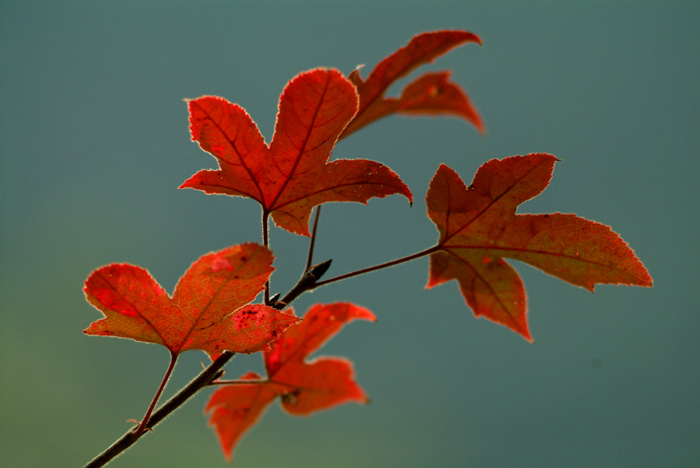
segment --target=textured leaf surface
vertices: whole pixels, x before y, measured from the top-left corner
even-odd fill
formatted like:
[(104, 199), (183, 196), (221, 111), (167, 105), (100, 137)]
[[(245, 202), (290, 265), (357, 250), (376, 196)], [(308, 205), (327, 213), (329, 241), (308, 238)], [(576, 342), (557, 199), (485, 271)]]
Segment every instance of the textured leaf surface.
[(355, 202), (366, 203), (371, 197), (383, 197), (394, 194), (402, 194), (412, 202), (412, 193), (395, 173), (380, 163), (361, 159), (327, 162), (338, 137), (357, 111), (358, 99), (354, 85), (336, 70), (316, 69), (301, 74), (290, 81), (282, 94), (273, 139), (268, 147), (254, 122), (243, 108), (222, 98), (207, 96), (189, 101), (191, 139), (198, 142), (201, 148), (216, 157), (220, 165), (220, 170), (202, 170), (185, 182), (180, 188), (195, 188), (210, 194), (224, 194), (254, 198), (273, 219), (277, 226), (298, 234), (309, 236), (309, 218), (313, 207), (328, 202)]
[(452, 114), (465, 119), (482, 132), (486, 131), (482, 119), (466, 94), (458, 85), (449, 81), (450, 72), (426, 73), (406, 86), (399, 98), (387, 98), (383, 96), (392, 84), (418, 67), (429, 62), (458, 46), (471, 42), (482, 44), (479, 37), (467, 31), (449, 31), (424, 32), (416, 36), (405, 46), (383, 60), (375, 67), (366, 80), (362, 79), (359, 69), (350, 74), (349, 78), (357, 86), (360, 102), (358, 113), (342, 134), (341, 139), (379, 119), (395, 113), (406, 114)]
[(300, 319), (267, 306), (249, 304), (261, 291), (272, 272), (272, 252), (256, 244), (243, 244), (205, 255), (192, 264), (178, 283), (171, 298), (144, 268), (127, 264), (112, 264), (99, 268), (87, 278), (84, 290), (88, 301), (106, 316), (91, 324), (84, 332), (90, 335), (115, 336), (164, 345), (174, 354), (193, 349), (206, 351), (213, 359), (225, 350), (241, 353), (251, 353), (268, 348), (268, 343)]
[(471, 185), (467, 187), (455, 171), (444, 165), (440, 166), (430, 185), (427, 196), (428, 216), (436, 225), (440, 234), (437, 252), (431, 254), (428, 288), (455, 278), (467, 303), (477, 317), (482, 315), (519, 333), (527, 339), (531, 339), (526, 319), (527, 307), (524, 287), (517, 273), (503, 258), (520, 260), (572, 284), (593, 290), (596, 283), (652, 286), (652, 278), (625, 242), (607, 226), (569, 214), (520, 215), (515, 213), (518, 205), (542, 192), (550, 181), (556, 157), (546, 154), (531, 154), (489, 161), (478, 170)]
[[(365, 393), (355, 380), (352, 366), (349, 360), (333, 357), (323, 357), (307, 362), (306, 358), (340, 330), (342, 326), (356, 319), (375, 321), (374, 315), (368, 310), (348, 303), (313, 306), (304, 317), (303, 321), (288, 328), (279, 339), (272, 344), (270, 350), (264, 353), (265, 366), (269, 379), (263, 383), (229, 385), (219, 389), (213, 394), (206, 407), (205, 412), (211, 412), (210, 424), (214, 426), (224, 453), (230, 459), (235, 445), (242, 435), (256, 422), (276, 395), (281, 397), (283, 409), (292, 414), (305, 415), (350, 401), (365, 403), (367, 399)], [(247, 373), (242, 379), (249, 380), (259, 378), (255, 373)]]

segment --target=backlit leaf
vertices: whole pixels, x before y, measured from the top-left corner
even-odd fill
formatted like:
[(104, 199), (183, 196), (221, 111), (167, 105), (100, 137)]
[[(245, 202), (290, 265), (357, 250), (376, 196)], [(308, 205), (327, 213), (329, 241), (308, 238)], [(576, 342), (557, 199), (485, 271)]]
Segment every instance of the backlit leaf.
[(243, 108), (218, 97), (205, 96), (188, 102), (192, 140), (198, 142), (201, 148), (217, 158), (220, 170), (201, 170), (179, 188), (195, 188), (210, 194), (223, 194), (253, 198), (261, 204), (265, 214), (271, 214), (276, 225), (291, 232), (309, 236), (309, 218), (313, 207), (328, 202), (355, 202), (366, 203), (371, 197), (383, 197), (394, 194), (402, 194), (412, 202), (412, 193), (395, 173), (380, 163), (360, 159), (327, 161), (340, 134), (357, 111), (358, 99), (355, 87), (336, 70), (316, 69), (301, 74), (290, 81), (281, 96), (274, 136), (268, 147), (254, 122)]
[(393, 83), (405, 76), (421, 65), (432, 62), (436, 58), (463, 44), (470, 42), (481, 44), (480, 37), (466, 31), (448, 31), (425, 32), (416, 36), (405, 46), (383, 60), (374, 68), (366, 80), (362, 79), (359, 68), (352, 72), (348, 78), (357, 86), (360, 102), (358, 113), (340, 137), (345, 138), (356, 131), (377, 120), (395, 113), (412, 115), (419, 114), (433, 115), (442, 114), (451, 114), (465, 119), (483, 133), (485, 129), (482, 119), (466, 94), (458, 85), (449, 81), (450, 72), (428, 73), (419, 77), (405, 87), (399, 98), (387, 98), (383, 96)]
[(526, 318), (527, 309), (524, 287), (517, 273), (503, 258), (509, 258), (525, 262), (565, 281), (592, 291), (597, 283), (652, 286), (652, 278), (625, 242), (607, 226), (569, 214), (520, 215), (515, 213), (518, 205), (542, 192), (549, 183), (556, 157), (546, 154), (532, 154), (488, 161), (478, 170), (471, 185), (467, 187), (453, 170), (444, 165), (440, 166), (430, 185), (427, 196), (428, 216), (436, 225), (440, 234), (438, 250), (431, 254), (428, 288), (453, 279), (457, 280), (465, 300), (477, 317), (482, 315), (519, 333), (531, 341)]
[(171, 298), (144, 268), (127, 264), (111, 264), (95, 270), (87, 279), (84, 290), (88, 301), (106, 316), (91, 324), (84, 332), (90, 335), (113, 336), (160, 344), (176, 355), (191, 348), (206, 351), (213, 359), (226, 350), (241, 353), (250, 353), (266, 349), (270, 341), (276, 339), (283, 330), (300, 319), (294, 316), (260, 304), (249, 304), (263, 289), (272, 272), (272, 252), (256, 244), (242, 244), (204, 255), (193, 264), (179, 281)]
[[(271, 385), (262, 385), (258, 383), (223, 386), (217, 389), (211, 396), (205, 408), (205, 413), (212, 412), (208, 423), (214, 426), (222, 449), (227, 459), (231, 460), (233, 448), (248, 429), (255, 425), (269, 405), (278, 395)], [(241, 380), (250, 380), (259, 381), (260, 376), (253, 372), (250, 372), (241, 377)]]
[[(333, 336), (347, 323), (355, 319), (376, 320), (369, 310), (347, 303), (336, 303), (327, 305), (315, 305), (303, 316), (303, 321), (288, 328), (264, 355), (268, 380), (248, 385), (244, 382), (222, 387), (213, 394), (204, 411), (211, 414), (209, 423), (214, 426), (225, 455), (231, 460), (233, 449), (240, 438), (259, 418), (276, 396), (280, 396), (283, 408), (291, 414), (306, 415), (350, 401), (367, 403), (367, 397), (361, 387), (356, 383), (351, 362), (343, 358), (323, 357), (306, 362), (307, 357)], [(247, 380), (260, 379), (255, 373), (248, 373), (241, 378)]]

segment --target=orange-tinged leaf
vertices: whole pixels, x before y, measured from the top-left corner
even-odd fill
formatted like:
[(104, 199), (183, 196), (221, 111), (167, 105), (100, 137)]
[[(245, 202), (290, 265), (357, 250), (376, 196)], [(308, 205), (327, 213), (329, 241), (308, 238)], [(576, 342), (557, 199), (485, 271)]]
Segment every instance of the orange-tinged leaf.
[(295, 389), (286, 394), (283, 407), (292, 414), (307, 414), (348, 401), (366, 402), (367, 398), (364, 392), (354, 380), (354, 373), (350, 361), (339, 358), (320, 358), (308, 363), (304, 360), (341, 329), (344, 324), (356, 319), (375, 320), (374, 315), (367, 309), (348, 303), (337, 303), (328, 305), (315, 305), (306, 313), (302, 322), (287, 329), (281, 338), (271, 346), (271, 350), (265, 353), (265, 365), (270, 380)]
[[(210, 424), (214, 425), (224, 453), (230, 460), (233, 449), (240, 438), (257, 420), (276, 396), (281, 396), (283, 408), (291, 414), (306, 415), (350, 401), (367, 403), (367, 395), (356, 382), (351, 362), (345, 359), (334, 357), (323, 357), (307, 362), (306, 358), (340, 330), (342, 326), (356, 319), (375, 320), (374, 315), (367, 309), (348, 303), (337, 303), (326, 305), (315, 305), (307, 312), (302, 321), (288, 328), (279, 339), (271, 344), (271, 349), (264, 353), (268, 381), (253, 384), (239, 383), (218, 389), (212, 396), (204, 412), (211, 412)], [(248, 373), (241, 378), (247, 380), (260, 379), (255, 373)]]
[(440, 166), (430, 185), (427, 196), (428, 214), (440, 233), (437, 251), (431, 254), (428, 288), (455, 278), (467, 303), (477, 316), (482, 315), (531, 339), (526, 320), (527, 307), (524, 287), (517, 273), (503, 258), (511, 258), (525, 262), (563, 280), (592, 291), (597, 283), (652, 286), (652, 278), (625, 242), (607, 226), (569, 214), (520, 215), (515, 213), (518, 205), (542, 192), (550, 181), (556, 157), (546, 154), (531, 154), (490, 161), (480, 167), (471, 185), (467, 188), (456, 172), (444, 165)]
[[(222, 449), (227, 459), (231, 461), (233, 449), (244, 433), (256, 423), (269, 405), (278, 395), (270, 385), (252, 384), (240, 384), (221, 387), (212, 394), (205, 408), (205, 413), (210, 413), (209, 425), (214, 426)], [(260, 376), (253, 372), (249, 372), (240, 379), (243, 380), (259, 380)]]
[(268, 147), (254, 122), (243, 108), (222, 98), (206, 96), (188, 102), (192, 140), (198, 142), (201, 148), (217, 158), (220, 170), (201, 170), (179, 188), (195, 188), (210, 194), (223, 194), (249, 197), (258, 201), (266, 214), (271, 214), (276, 225), (291, 232), (309, 237), (309, 218), (313, 207), (328, 202), (355, 202), (366, 203), (371, 197), (383, 197), (394, 194), (402, 194), (412, 202), (412, 195), (409, 189), (393, 171), (378, 162), (363, 160), (338, 160), (328, 163), (329, 157), (340, 134), (357, 111), (358, 99), (355, 87), (340, 72), (330, 69), (316, 69), (301, 74), (290, 81), (281, 95), (274, 136)]
[(395, 113), (436, 115), (437, 114), (451, 114), (465, 119), (483, 133), (485, 129), (482, 119), (466, 94), (458, 85), (449, 81), (450, 72), (427, 73), (406, 86), (399, 98), (387, 98), (383, 95), (393, 83), (408, 74), (416, 68), (430, 62), (454, 48), (468, 42), (482, 43), (479, 37), (467, 31), (447, 30), (423, 33), (416, 36), (405, 46), (383, 60), (375, 67), (366, 80), (363, 80), (358, 69), (351, 73), (349, 78), (357, 86), (360, 99), (360, 106), (356, 116), (340, 137), (343, 138), (377, 120)]
[(300, 319), (294, 316), (263, 305), (248, 304), (260, 293), (272, 272), (272, 253), (264, 247), (250, 243), (231, 247), (201, 256), (188, 270), (176, 285), (172, 299), (144, 268), (127, 264), (111, 264), (95, 270), (87, 279), (84, 290), (88, 301), (106, 316), (91, 324), (84, 332), (90, 335), (115, 336), (164, 345), (175, 355), (194, 348), (205, 351), (214, 359), (225, 350), (241, 353), (250, 353), (268, 349), (270, 341), (275, 339), (289, 326)]

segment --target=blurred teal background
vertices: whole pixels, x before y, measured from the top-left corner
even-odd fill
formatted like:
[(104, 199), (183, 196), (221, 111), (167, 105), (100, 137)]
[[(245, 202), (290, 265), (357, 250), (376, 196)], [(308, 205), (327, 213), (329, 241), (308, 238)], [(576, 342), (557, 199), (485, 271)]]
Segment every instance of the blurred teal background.
[[(215, 93), (244, 106), (270, 140), (279, 96), (286, 82), (300, 71), (324, 65), (349, 73), (360, 63), (371, 67), (422, 30), (464, 28), (481, 35), (485, 46), (465, 45), (426, 69), (451, 69), (482, 112), (489, 132), (483, 137), (459, 119), (387, 118), (338, 145), (333, 157), (378, 159), (396, 171), (415, 192), (413, 208), (399, 197), (371, 201), (369, 205), (333, 204), (324, 209), (315, 259), (334, 258), (331, 276), (406, 255), (433, 245), (438, 235), (425, 214), (424, 194), (438, 164), (445, 162), (470, 182), (476, 169), (490, 158), (546, 151), (562, 159), (546, 192), (523, 206), (523, 212), (571, 212), (612, 226), (636, 251), (655, 279), (654, 289), (601, 286), (593, 295), (517, 263), (528, 289), (533, 346), (506, 329), (471, 315), (453, 282), (426, 292), (427, 259), (319, 289), (294, 303), (300, 314), (315, 302), (352, 301), (376, 312), (378, 323), (352, 323), (322, 351), (354, 360), (358, 380), (373, 399), (369, 406), (347, 405), (306, 419), (288, 416), (275, 405), (239, 445), (235, 454), (236, 467), (700, 467), (700, 296), (698, 287), (700, 102), (700, 8), (695, 1), (321, 1), (313, 2), (0, 1), (0, 467), (80, 467), (132, 426), (125, 420), (142, 417), (168, 363), (165, 349), (124, 340), (87, 337), (80, 332), (101, 315), (84, 301), (81, 285), (92, 269), (111, 262), (129, 262), (146, 267), (169, 292), (190, 263), (204, 253), (260, 237), (259, 208), (254, 201), (175, 189), (198, 170), (216, 162), (189, 140), (185, 99)], [(203, 415), (206, 391), (109, 466), (228, 467)], [(270, 241), (278, 259), (272, 289), (284, 292), (296, 282), (306, 256), (307, 240), (273, 228)], [(201, 369), (204, 353), (185, 353), (166, 392), (170, 395)], [(229, 378), (260, 368), (260, 356), (242, 356), (227, 366)]]

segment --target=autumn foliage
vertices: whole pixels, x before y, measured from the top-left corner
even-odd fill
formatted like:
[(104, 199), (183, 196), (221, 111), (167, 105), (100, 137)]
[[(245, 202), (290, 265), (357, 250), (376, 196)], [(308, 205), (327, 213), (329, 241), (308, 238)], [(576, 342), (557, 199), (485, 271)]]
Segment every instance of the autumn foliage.
[(177, 284), (172, 299), (144, 268), (125, 264), (112, 264), (94, 271), (86, 281), (85, 290), (88, 301), (105, 314), (106, 318), (93, 323), (84, 333), (92, 335), (115, 336), (164, 345), (173, 355), (192, 349), (197, 349), (207, 352), (213, 360), (224, 350), (246, 353), (268, 350), (270, 341), (300, 319), (262, 304), (250, 304), (263, 289), (272, 272), (272, 253), (266, 248), (256, 244), (243, 244), (202, 256), (187, 271)]
[[(182, 276), (171, 297), (143, 267), (114, 263), (97, 269), (88, 276), (84, 289), (87, 300), (105, 316), (84, 330), (89, 335), (113, 336), (163, 345), (171, 354), (171, 365), (142, 422), (123, 437), (127, 448), (162, 418), (153, 423), (155, 405), (180, 353), (189, 350), (203, 350), (213, 362), (186, 390), (196, 392), (209, 386), (216, 387), (205, 408), (226, 457), (231, 459), (237, 443), (277, 398), (288, 414), (306, 415), (347, 402), (366, 403), (367, 395), (355, 379), (352, 363), (345, 358), (327, 357), (310, 360), (310, 356), (353, 319), (376, 320), (373, 312), (352, 303), (317, 304), (297, 318), (289, 304), (302, 293), (334, 282), (423, 257), (429, 257), (429, 288), (455, 279), (467, 305), (476, 316), (483, 316), (512, 330), (531, 342), (524, 286), (518, 274), (506, 259), (520, 260), (571, 284), (593, 290), (596, 284), (652, 286), (652, 278), (627, 244), (607, 226), (570, 214), (516, 214), (519, 205), (541, 193), (549, 183), (557, 157), (543, 153), (494, 159), (483, 164), (468, 187), (454, 169), (440, 164), (426, 195), (427, 215), (439, 232), (435, 246), (393, 261), (322, 280), (330, 262), (311, 266), (315, 229), (310, 228), (311, 213), (327, 202), (366, 202), (370, 199), (400, 194), (412, 204), (414, 195), (396, 173), (379, 162), (360, 159), (330, 159), (336, 142), (389, 115), (451, 115), (463, 119), (481, 133), (485, 132), (484, 122), (466, 94), (450, 77), (450, 72), (430, 72), (413, 79), (397, 97), (386, 97), (387, 88), (420, 66), (466, 43), (482, 44), (480, 38), (466, 31), (440, 31), (421, 34), (379, 63), (364, 80), (357, 68), (346, 77), (339, 70), (322, 68), (306, 71), (291, 79), (281, 94), (274, 133), (268, 145), (246, 109), (221, 97), (205, 96), (187, 101), (191, 139), (217, 160), (219, 169), (198, 171), (180, 186), (204, 192), (250, 198), (262, 205), (263, 244), (246, 243), (203, 255)], [(274, 270), (267, 230), (270, 216), (277, 226), (296, 235), (311, 237), (309, 259), (300, 282), (285, 297), (270, 297), (269, 282)], [(262, 353), (265, 375), (248, 372), (234, 380), (224, 379), (221, 367), (237, 353)], [(103, 466), (112, 454), (95, 460), (88, 466)], [(263, 293), (262, 303), (253, 303)]]
[(453, 279), (457, 280), (465, 300), (476, 316), (482, 315), (510, 328), (531, 340), (526, 319), (526, 297), (522, 282), (516, 271), (505, 261), (504, 257), (522, 261), (572, 284), (593, 290), (596, 283), (651, 286), (651, 277), (623, 240), (607, 226), (569, 214), (520, 215), (515, 213), (518, 205), (542, 192), (549, 182), (557, 158), (547, 154), (532, 154), (490, 161), (479, 168), (471, 185), (467, 187), (456, 172), (444, 165), (440, 166), (430, 185), (426, 199), (429, 217), (437, 226), (440, 236), (436, 251), (430, 255), (430, 274), (428, 288)]
[[(264, 363), (268, 378), (260, 383), (261, 377), (251, 372), (242, 376), (240, 384), (227, 386), (216, 390), (207, 404), (206, 411), (211, 413), (210, 423), (216, 427), (222, 448), (229, 460), (232, 449), (243, 433), (256, 422), (268, 405), (277, 397), (281, 397), (283, 408), (290, 414), (305, 415), (349, 401), (364, 403), (368, 400), (365, 393), (355, 381), (351, 362), (345, 359), (324, 357), (306, 363), (306, 358), (340, 330), (343, 325), (355, 319), (375, 320), (374, 315), (368, 310), (352, 304), (338, 303), (327, 305), (316, 305), (305, 314), (303, 321), (289, 328), (280, 339), (274, 342), (271, 350), (264, 352)], [(247, 385), (245, 381), (256, 381)]]
[(265, 142), (256, 125), (242, 108), (219, 97), (203, 97), (189, 102), (191, 138), (199, 143), (200, 147), (217, 158), (221, 169), (216, 171), (201, 171), (180, 186), (199, 189), (211, 193), (245, 196), (257, 200), (262, 206), (265, 214), (270, 213), (277, 226), (294, 233), (310, 236), (308, 224), (312, 209), (319, 204), (334, 201), (350, 201), (366, 203), (368, 199), (400, 193), (412, 201), (412, 196), (408, 188), (393, 171), (377, 162), (364, 160), (338, 160), (327, 163), (335, 143), (343, 130), (357, 113), (358, 97), (354, 86), (336, 70), (316, 69), (299, 75), (288, 84), (281, 97), (274, 136), (269, 146)]

